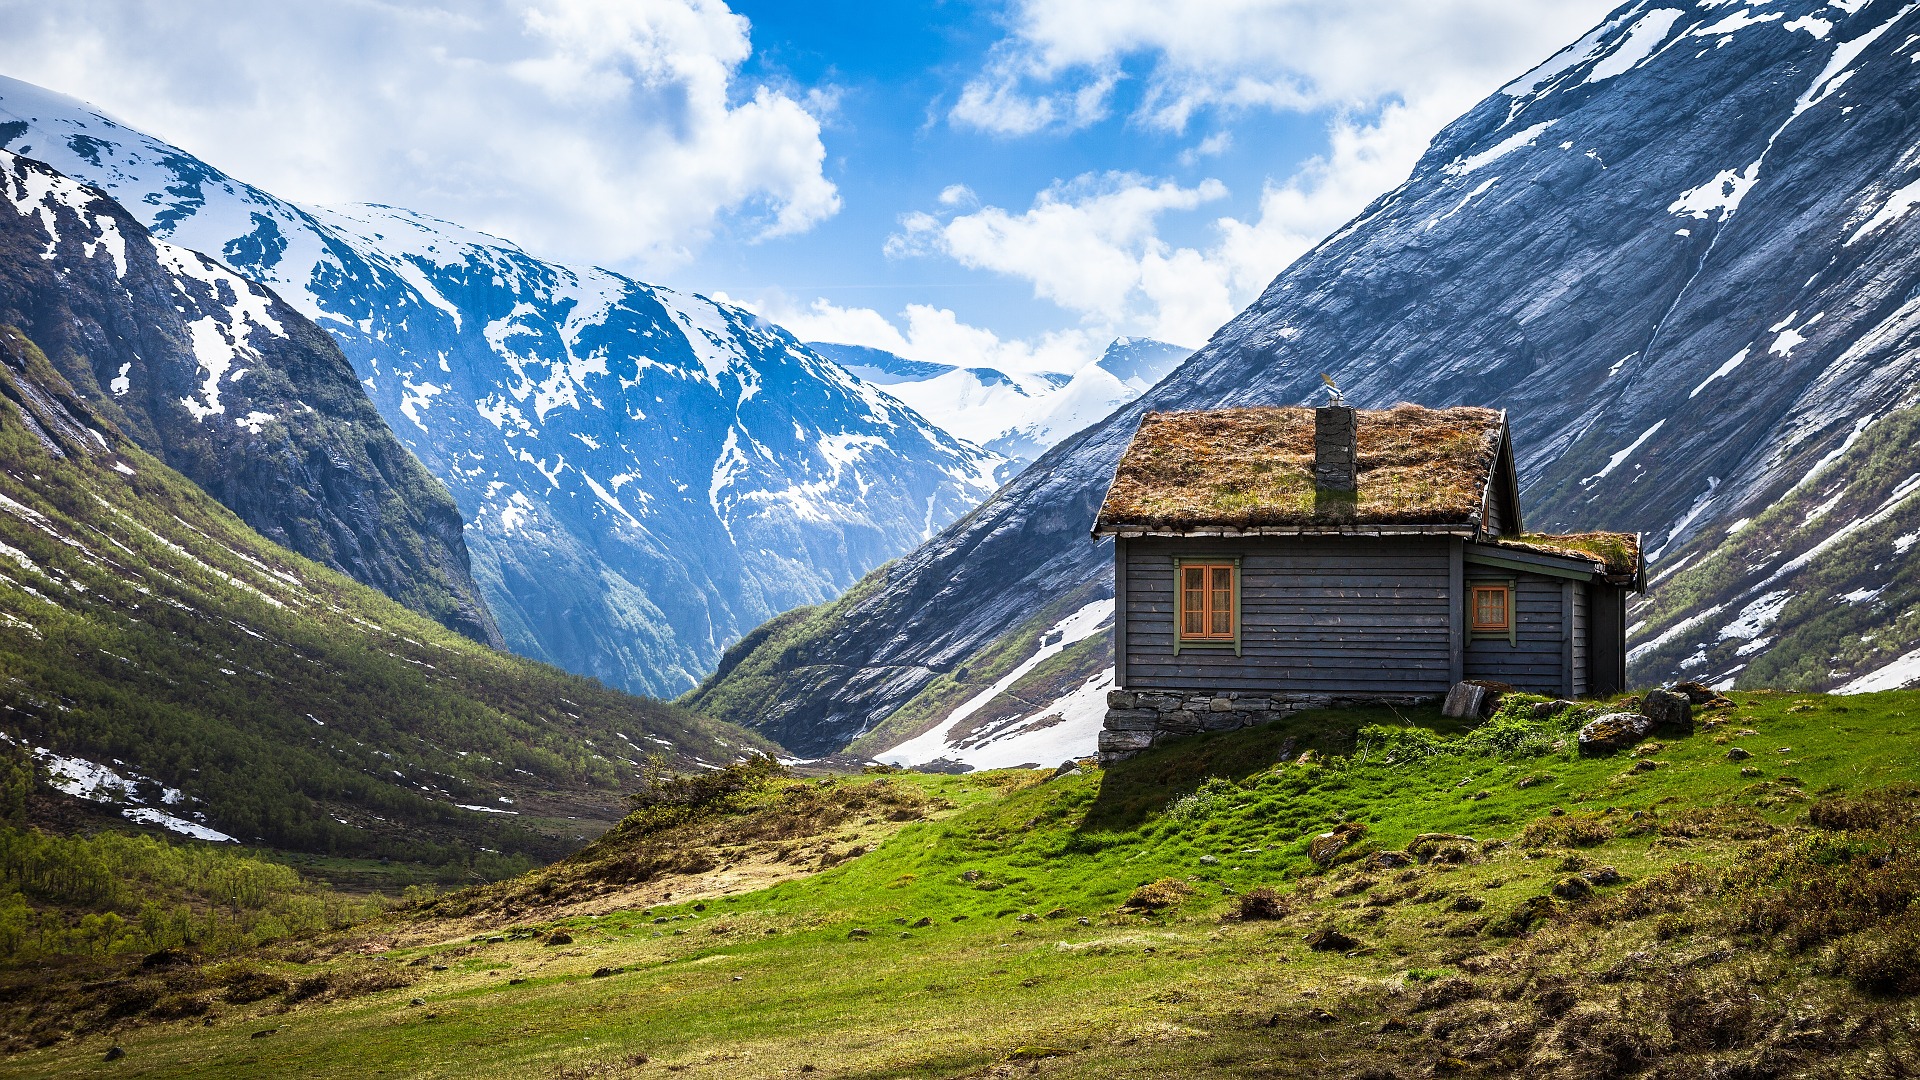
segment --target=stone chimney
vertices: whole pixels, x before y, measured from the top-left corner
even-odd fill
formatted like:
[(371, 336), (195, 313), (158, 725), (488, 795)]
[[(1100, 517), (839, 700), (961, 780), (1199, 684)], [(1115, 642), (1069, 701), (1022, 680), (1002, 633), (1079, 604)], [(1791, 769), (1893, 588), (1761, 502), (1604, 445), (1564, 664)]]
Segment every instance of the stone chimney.
[(1357, 413), (1354, 408), (1341, 404), (1330, 404), (1315, 409), (1314, 462), (1313, 470), (1316, 487), (1339, 492), (1354, 492), (1357, 487)]

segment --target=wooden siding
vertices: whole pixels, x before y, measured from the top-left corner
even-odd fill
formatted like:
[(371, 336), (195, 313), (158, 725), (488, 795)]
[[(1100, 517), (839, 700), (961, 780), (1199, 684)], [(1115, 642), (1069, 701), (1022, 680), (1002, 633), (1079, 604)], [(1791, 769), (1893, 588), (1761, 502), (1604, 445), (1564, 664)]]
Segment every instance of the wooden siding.
[(1583, 583), (1574, 584), (1572, 640), (1572, 696), (1583, 697), (1589, 692), (1591, 659), (1590, 636), (1591, 628), (1589, 586)]
[(1526, 691), (1556, 696), (1566, 693), (1565, 676), (1566, 625), (1563, 580), (1516, 571), (1502, 572), (1469, 565), (1466, 572), (1469, 589), (1474, 581), (1511, 581), (1515, 583), (1514, 614), (1517, 621), (1512, 642), (1504, 638), (1477, 638), (1469, 641), (1465, 663), (1465, 678), (1501, 681)]
[(1506, 500), (1497, 474), (1490, 479), (1488, 497), (1484, 504), (1484, 518), (1482, 526), (1487, 532), (1495, 536), (1503, 535), (1509, 532), (1508, 514), (1506, 512)]
[[(1273, 693), (1383, 694), (1444, 694), (1451, 683), (1450, 647), (1456, 611), (1450, 598), (1451, 546), (1447, 538), (1278, 537), (1253, 539), (1129, 539), (1124, 558), (1125, 631), (1121, 634), (1128, 690), (1237, 690)], [(1241, 560), (1241, 657), (1229, 650), (1173, 649), (1175, 603), (1173, 557), (1239, 556)]]

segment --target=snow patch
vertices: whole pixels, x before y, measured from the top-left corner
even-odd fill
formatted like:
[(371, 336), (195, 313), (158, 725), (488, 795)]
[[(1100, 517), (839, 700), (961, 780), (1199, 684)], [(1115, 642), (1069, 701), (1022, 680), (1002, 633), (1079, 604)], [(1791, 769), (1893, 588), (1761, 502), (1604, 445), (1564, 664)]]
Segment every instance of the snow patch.
[(1695, 397), (1710, 384), (1737, 369), (1748, 357), (1751, 350), (1750, 346), (1741, 350), (1725, 362), (1692, 390), (1688, 395), (1689, 399)]
[[(955, 737), (964, 736), (964, 722), (1044, 661), (1096, 633), (1111, 622), (1114, 607), (1112, 599), (1101, 599), (1085, 605), (1058, 622), (1040, 637), (1041, 645), (1035, 652), (987, 688), (966, 701), (929, 731), (876, 755), (877, 760), (903, 766), (927, 763), (944, 757), (974, 763), (969, 755), (984, 758), (983, 752), (992, 743), (963, 749)], [(1022, 756), (1012, 763), (1047, 759)], [(1082, 754), (1091, 748), (1091, 744), (1076, 743)], [(1100, 710), (1104, 718), (1104, 696), (1102, 692)], [(1094, 724), (1090, 734), (1097, 736), (1098, 724)], [(1110, 670), (1106, 675), (1107, 685), (1112, 685)], [(1076, 755), (1062, 750), (1063, 757)]]
[(1581, 481), (1583, 486), (1589, 485), (1611, 474), (1645, 443), (1664, 426), (1666, 420), (1662, 419), (1650, 427), (1626, 447), (1612, 455), (1607, 464), (1599, 471)]
[(1442, 170), (1446, 175), (1457, 178), (1475, 171), (1521, 148), (1533, 145), (1540, 135), (1558, 122), (1557, 118), (1533, 125), (1509, 136), (1488, 149), (1448, 164)]
[(1906, 688), (1920, 682), (1920, 649), (1916, 649), (1873, 671), (1860, 676), (1835, 689), (1832, 693), (1849, 695)]
[(234, 837), (206, 826), (148, 807), (125, 807), (121, 812), (123, 817), (138, 823), (157, 826), (179, 834), (206, 841), (239, 843)]
[(1663, 42), (1683, 12), (1677, 9), (1661, 8), (1650, 12), (1636, 22), (1616, 49), (1596, 63), (1584, 80), (1588, 83), (1598, 83), (1615, 77), (1639, 65)]

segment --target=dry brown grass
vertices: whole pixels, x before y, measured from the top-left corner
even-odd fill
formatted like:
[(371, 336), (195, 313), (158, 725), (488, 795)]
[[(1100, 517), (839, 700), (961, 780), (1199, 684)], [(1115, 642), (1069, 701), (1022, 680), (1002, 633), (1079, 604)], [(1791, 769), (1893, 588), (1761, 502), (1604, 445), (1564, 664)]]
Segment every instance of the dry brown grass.
[(1468, 525), (1478, 520), (1488, 477), (1498, 458), (1501, 428), (1500, 412), (1464, 406), (1440, 411), (1404, 403), (1391, 409), (1358, 412), (1358, 491), (1351, 496), (1316, 491), (1312, 476), (1314, 417), (1310, 407), (1272, 407), (1147, 414), (1119, 465), (1098, 519), (1100, 526), (1174, 528), (1214, 525), (1236, 527), (1295, 525), (1383, 524)]

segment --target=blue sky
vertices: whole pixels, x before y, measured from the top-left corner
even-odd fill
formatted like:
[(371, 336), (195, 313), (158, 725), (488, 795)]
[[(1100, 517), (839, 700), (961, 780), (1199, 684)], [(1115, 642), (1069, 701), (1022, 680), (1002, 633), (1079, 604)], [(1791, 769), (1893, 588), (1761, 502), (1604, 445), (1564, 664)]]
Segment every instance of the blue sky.
[[(1302, 112), (1266, 112), (1224, 120), (1209, 117), (1181, 132), (1150, 130), (1125, 121), (1146, 65), (1140, 57), (1127, 58), (1135, 76), (1117, 92), (1113, 118), (1076, 130), (1054, 130), (1014, 137), (952, 122), (948, 115), (965, 83), (982, 69), (992, 48), (1006, 36), (1005, 7), (993, 4), (929, 3), (829, 3), (813, 11), (777, 0), (733, 4), (752, 21), (756, 52), (744, 75), (834, 90), (834, 107), (825, 115), (826, 171), (842, 193), (843, 209), (805, 235), (764, 243), (718, 243), (676, 279), (713, 283), (739, 299), (809, 301), (817, 297), (888, 313), (912, 301), (949, 307), (971, 324), (990, 326), (1003, 336), (1030, 337), (1062, 325), (1061, 307), (1036, 297), (1028, 281), (927, 256), (884, 257), (887, 238), (899, 232), (903, 214), (941, 210), (940, 192), (958, 183), (972, 190), (979, 204), (1024, 209), (1051, 184), (1088, 174), (1134, 172), (1192, 187), (1210, 178), (1223, 181), (1228, 193), (1205, 207), (1216, 214), (1257, 209), (1258, 195), (1268, 177), (1289, 175), (1326, 146), (1326, 118)], [(1180, 246), (1204, 243), (1214, 213), (1185, 213), (1164, 218), (1157, 235)], [(1224, 132), (1232, 142), (1226, 151), (1201, 157), (1193, 149)]]
[(1116, 335), (1149, 335), (1197, 347), (1290, 261), (1402, 178), (1437, 129), (1601, 20), (1607, 0), (597, 0), (317, 0), (307, 3), (0, 0), (0, 72), (82, 98), (275, 194), (311, 204), (384, 201), (502, 235), (545, 257), (599, 265), (745, 304), (810, 338), (876, 345), (925, 360), (1067, 370), (1090, 360)]

